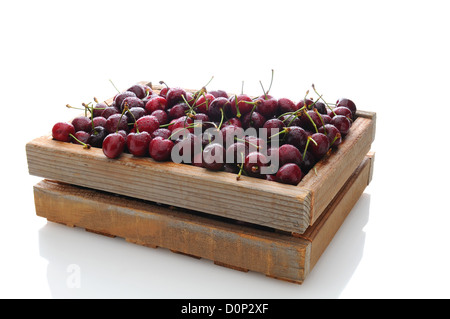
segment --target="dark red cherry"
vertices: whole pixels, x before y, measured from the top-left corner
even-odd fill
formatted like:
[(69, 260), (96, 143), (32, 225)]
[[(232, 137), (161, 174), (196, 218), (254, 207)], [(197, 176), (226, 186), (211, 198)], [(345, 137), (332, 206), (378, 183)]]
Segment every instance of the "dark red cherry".
[(129, 124), (134, 123), (140, 118), (146, 115), (146, 112), (144, 108), (140, 107), (133, 107), (126, 111), (125, 115)]
[(145, 131), (150, 134), (159, 128), (160, 124), (158, 120), (155, 116), (149, 115), (147, 115), (142, 117), (137, 120), (135, 125), (137, 126), (138, 131), (143, 132), (141, 131)]
[(356, 105), (355, 104), (352, 100), (345, 98), (339, 98), (336, 103), (336, 107), (343, 106), (347, 107), (348, 108), (352, 111), (353, 117), (355, 116), (357, 109)]
[(336, 115), (341, 115), (345, 116), (351, 120), (353, 119), (353, 115), (351, 110), (347, 107), (344, 106), (334, 107), (332, 114), (331, 112), (331, 117), (333, 117)]
[(303, 113), (300, 118), (301, 122), (300, 126), (304, 128), (305, 130), (315, 132), (317, 128), (323, 125), (323, 123), (321, 117), (321, 115), (312, 110), (308, 110), (310, 111), (303, 112)]
[(219, 96), (214, 99), (209, 106), (208, 112), (207, 113), (211, 120), (214, 121), (220, 121), (222, 117), (222, 111), (226, 110), (224, 109), (228, 107), (230, 107), (230, 103), (227, 97)]
[(246, 149), (247, 154), (248, 154), (255, 151), (260, 152), (265, 152), (267, 148), (267, 144), (265, 139), (254, 136), (247, 135), (242, 140), (245, 145), (247, 150)]
[(177, 119), (187, 114), (185, 112), (189, 110), (189, 105), (184, 102), (180, 102), (172, 107), (168, 112), (168, 115), (170, 120), (175, 119)]
[(287, 98), (281, 98), (279, 99), (278, 100), (278, 115), (281, 115), (290, 112), (294, 112), (298, 110), (298, 108), (296, 104), (291, 100)]
[(216, 171), (221, 170), (224, 168), (225, 160), (226, 156), (224, 147), (221, 144), (217, 143), (211, 143), (204, 148), (203, 153), (203, 158), (203, 167), (207, 168), (207, 169)]
[(83, 116), (77, 116), (79, 117), (74, 118), (71, 123), (74, 127), (75, 128), (75, 132), (81, 131), (90, 132), (92, 129), (92, 125), (91, 120), (89, 117)]
[(167, 105), (167, 101), (164, 97), (160, 96), (155, 96), (151, 98), (150, 98), (146, 104), (145, 107), (147, 114), (151, 114), (153, 111), (158, 110), (166, 110)]
[(70, 123), (62, 122), (58, 122), (53, 126), (52, 131), (52, 135), (53, 139), (60, 141), (66, 142), (70, 142), (72, 138), (73, 137), (70, 136), (75, 134), (75, 130), (74, 126)]
[(303, 153), (302, 158), (302, 162), (300, 167), (305, 174), (314, 166), (317, 161), (314, 157), (311, 152), (307, 150), (307, 151)]
[(267, 166), (267, 158), (263, 153), (255, 151), (248, 154), (245, 158), (244, 165), (244, 169), (247, 173), (249, 176), (256, 177), (260, 178), (265, 177), (261, 172), (261, 169), (265, 166)]
[(161, 126), (169, 123), (169, 118), (166, 112), (162, 110), (155, 110), (149, 115), (155, 116), (159, 122)]
[(88, 144), (92, 146), (93, 147), (101, 148), (104, 140), (105, 138), (108, 134), (107, 130), (103, 127), (101, 126), (96, 126), (98, 127), (93, 127), (95, 128), (91, 130), (89, 139), (88, 140)]
[(108, 106), (110, 107), (105, 108), (101, 114), (101, 116), (107, 119), (112, 115), (115, 114), (119, 114), (121, 113), (117, 108), (113, 106)]
[(308, 136), (307, 132), (302, 128), (298, 126), (291, 126), (287, 131), (284, 139), (284, 143), (293, 145), (302, 151), (305, 147), (307, 142)]
[[(101, 126), (105, 127), (107, 119), (101, 116), (97, 116), (99, 117), (94, 117), (92, 121), (92, 123), (93, 127), (100, 126)], [(92, 126), (91, 129), (92, 131)]]
[(149, 147), (149, 143), (150, 143), (152, 139), (151, 135), (147, 132), (145, 131), (141, 131), (143, 132), (135, 133), (129, 133), (126, 138), (126, 143), (128, 151), (133, 155), (136, 156), (140, 157), (148, 155)]
[(242, 126), (245, 130), (251, 127), (257, 129), (262, 128), (264, 124), (266, 121), (265, 117), (258, 112), (254, 111), (246, 114), (241, 118), (242, 120)]
[(276, 174), (275, 179), (278, 182), (286, 184), (294, 185), (298, 185), (302, 179), (304, 175), (299, 166), (295, 164), (291, 163), (289, 163), (280, 167), (280, 168)]
[(116, 133), (111, 133), (106, 136), (103, 142), (102, 147), (103, 153), (109, 158), (113, 159), (118, 157), (123, 153), (126, 142), (125, 139), (122, 134)]
[(215, 98), (212, 94), (206, 93), (207, 94), (202, 94), (197, 100), (195, 103), (196, 111), (196, 112), (203, 113), (208, 113), (210, 105)]
[(310, 99), (302, 99), (304, 100), (300, 100), (297, 104), (297, 109), (299, 109), (305, 106), (306, 104), (306, 109), (308, 110), (312, 110), (314, 102)]
[(187, 116), (183, 116), (179, 118), (175, 120), (174, 120), (173, 124), (169, 126), (170, 129), (174, 134), (179, 135), (184, 135), (188, 133), (192, 133), (194, 132), (194, 128), (193, 126), (194, 122), (192, 118)]
[(242, 122), (241, 120), (235, 117), (231, 118), (224, 122), (222, 126), (223, 127), (230, 125), (234, 125), (235, 126), (243, 128), (241, 127), (243, 127)]
[(228, 100), (228, 95), (226, 91), (222, 90), (211, 90), (213, 91), (209, 91), (208, 93), (213, 95), (216, 98), (220, 97), (227, 98)]
[(318, 160), (320, 159), (328, 152), (329, 148), (329, 142), (327, 136), (321, 133), (314, 133), (309, 137), (315, 141), (313, 142), (310, 141), (308, 148), (316, 159)]
[(325, 134), (329, 140), (330, 146), (334, 146), (334, 147), (338, 145), (342, 142), (342, 137), (340, 131), (333, 125), (329, 124), (325, 124), (325, 125), (321, 127), (318, 129), (319, 133)]
[(158, 136), (167, 139), (171, 136), (172, 132), (172, 131), (166, 128), (160, 128), (151, 133), (151, 137), (154, 138)]
[(134, 92), (128, 91), (124, 91), (126, 92), (119, 93), (114, 97), (114, 101), (117, 109), (121, 111), (123, 109), (123, 105), (122, 105), (124, 100), (129, 97), (136, 97), (136, 95)]
[(326, 105), (322, 102), (319, 101), (314, 104), (314, 108), (316, 108), (320, 114), (327, 114), (327, 109)]
[(166, 96), (167, 103), (167, 107), (170, 108), (179, 103), (184, 102), (184, 98), (185, 100), (187, 98), (186, 91), (183, 89), (178, 87), (174, 87), (169, 89)]
[(74, 134), (75, 139), (72, 139), (72, 143), (77, 144), (83, 145), (83, 143), (86, 144), (88, 144), (88, 140), (90, 135), (90, 133), (83, 131), (79, 131)]
[(248, 154), (247, 149), (248, 149), (244, 143), (240, 142), (238, 142), (231, 144), (226, 150), (226, 163), (231, 164), (240, 164), (244, 163), (245, 158)]
[(123, 130), (128, 131), (128, 120), (126, 116), (121, 114), (112, 114), (107, 120), (105, 126), (106, 131), (109, 133), (113, 133), (119, 130)]
[[(284, 122), (282, 120), (274, 118), (275, 119), (270, 119), (268, 120), (264, 123), (263, 128), (267, 130), (266, 132), (268, 141), (269, 140), (276, 139), (280, 139), (280, 135), (278, 133), (282, 132), (285, 128), (286, 126)], [(277, 134), (279, 135), (274, 135)]]
[(238, 95), (233, 95), (230, 99), (230, 105), (231, 111), (233, 115), (239, 118), (244, 115), (251, 112), (253, 108), (254, 104), (253, 100), (247, 95), (245, 94), (242, 94)]
[(241, 139), (243, 139), (244, 135), (244, 129), (240, 127), (233, 125), (226, 125), (228, 126), (224, 126), (221, 130), (223, 142), (223, 144), (227, 147), (236, 141), (236, 138)]
[(185, 155), (190, 157), (182, 159), (188, 161), (185, 163), (192, 163), (192, 160), (195, 155), (202, 151), (202, 144), (200, 137), (197, 136), (191, 133), (186, 134), (178, 137), (174, 142), (174, 149), (173, 151), (181, 157)]
[(145, 106), (144, 102), (140, 99), (136, 97), (128, 97), (123, 100), (121, 109), (119, 110), (123, 112), (123, 108), (126, 107), (129, 109), (136, 107), (144, 108)]
[(340, 132), (342, 136), (344, 136), (348, 133), (350, 129), (352, 124), (350, 120), (345, 116), (341, 115), (337, 115), (333, 117), (332, 118), (330, 124), (334, 125)]
[(278, 148), (279, 160), (279, 165), (282, 166), (285, 164), (289, 163), (293, 163), (300, 166), (302, 161), (302, 155), (298, 148), (290, 144), (284, 144)]
[(92, 114), (94, 118), (100, 116), (101, 116), (102, 112), (109, 106), (106, 103), (102, 102), (100, 102), (95, 105), (92, 110), (93, 114)]
[(156, 161), (160, 161), (158, 162), (170, 160), (171, 156), (171, 152), (174, 145), (174, 144), (171, 140), (162, 138), (163, 137), (157, 137), (153, 138), (149, 144), (149, 155)]
[(134, 93), (139, 99), (143, 99), (147, 96), (150, 95), (154, 94), (153, 93), (152, 89), (148, 86), (146, 85), (136, 84), (127, 89), (127, 91), (130, 91)]
[(295, 126), (300, 126), (302, 125), (301, 116), (302, 114), (300, 113), (298, 114), (288, 114), (284, 115), (279, 118), (283, 122), (286, 127)]
[(277, 114), (278, 110), (278, 102), (276, 98), (266, 96), (266, 97), (263, 95), (257, 99), (258, 103), (257, 104), (256, 110), (267, 119), (271, 118)]

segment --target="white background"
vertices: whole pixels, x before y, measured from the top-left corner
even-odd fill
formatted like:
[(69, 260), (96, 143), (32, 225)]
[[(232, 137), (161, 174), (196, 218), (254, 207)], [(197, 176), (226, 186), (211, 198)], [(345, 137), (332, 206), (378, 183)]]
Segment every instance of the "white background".
[[(450, 298), (450, 280), (448, 183), (450, 176), (448, 167), (450, 82), (450, 23), (448, 1), (128, 1), (4, 1), (0, 2), (0, 103), (2, 110), (0, 257), (0, 298), (408, 298)], [(28, 175), (25, 148), (27, 142), (50, 131), (55, 122), (69, 118), (75, 113), (65, 108), (65, 104), (80, 105), (96, 97), (106, 99), (116, 93), (108, 79), (123, 89), (140, 80), (164, 81), (173, 86), (198, 88), (215, 76), (208, 89), (240, 90), (242, 80), (248, 94), (260, 94), (259, 80), (268, 85), (272, 68), (276, 71), (271, 94), (299, 100), (313, 82), (329, 101), (342, 97), (352, 98), (360, 109), (377, 112), (377, 135), (372, 149), (377, 153), (373, 180), (303, 285), (290, 284), (255, 273), (242, 273), (214, 265), (211, 261), (194, 259), (162, 249), (151, 249), (128, 243), (119, 238), (112, 239), (51, 223), (35, 215), (32, 188), (40, 179)], [(80, 288), (71, 288), (67, 284), (71, 264), (80, 268)]]

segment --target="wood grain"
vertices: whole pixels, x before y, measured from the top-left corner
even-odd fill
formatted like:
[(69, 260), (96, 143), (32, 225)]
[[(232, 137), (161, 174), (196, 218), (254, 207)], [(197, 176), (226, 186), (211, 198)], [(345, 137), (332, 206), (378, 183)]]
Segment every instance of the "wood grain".
[(250, 224), (244, 224), (231, 220), (181, 209), (173, 209), (150, 202), (53, 181), (44, 180), (34, 186), (36, 214), (51, 221), (84, 228), (92, 232), (113, 237), (117, 236), (124, 238), (129, 242), (155, 248), (162, 247), (191, 257), (208, 259), (219, 265), (242, 271), (255, 271), (271, 277), (295, 283), (301, 284), (313, 268), (365, 188), (369, 180), (373, 165), (373, 156), (369, 154), (327, 208), (321, 218), (302, 235), (277, 231), (269, 228), (258, 228)]

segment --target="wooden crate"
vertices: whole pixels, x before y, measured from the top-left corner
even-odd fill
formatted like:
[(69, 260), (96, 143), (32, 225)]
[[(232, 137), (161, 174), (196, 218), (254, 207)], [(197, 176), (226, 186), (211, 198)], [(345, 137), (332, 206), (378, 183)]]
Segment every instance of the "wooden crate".
[(295, 234), (266, 227), (262, 227), (212, 215), (176, 208), (170, 208), (147, 201), (48, 180), (43, 180), (34, 187), (36, 210), (37, 215), (45, 218), (49, 221), (61, 223), (72, 227), (77, 226), (93, 232), (109, 236), (119, 236), (130, 242), (150, 247), (161, 247), (191, 256), (212, 260), (215, 264), (243, 271), (254, 271), (279, 279), (301, 284), (313, 268), (344, 220), (371, 180), (374, 160), (373, 153), (369, 153), (364, 158), (317, 219), (314, 225), (308, 227), (303, 234)]
[[(200, 167), (169, 162), (157, 162), (149, 158), (137, 158), (129, 154), (124, 154), (118, 159), (107, 159), (101, 149), (84, 149), (78, 145), (56, 141), (49, 135), (37, 138), (26, 145), (27, 160), (30, 174), (75, 185), (197, 211), (213, 215), (242, 221), (287, 232), (302, 234), (318, 220), (327, 207), (369, 152), (375, 135), (375, 113), (359, 111), (350, 131), (339, 148), (323, 158), (304, 178), (297, 187), (244, 176), (238, 182), (235, 175), (225, 172), (212, 172)], [(161, 89), (155, 86), (154, 91)]]

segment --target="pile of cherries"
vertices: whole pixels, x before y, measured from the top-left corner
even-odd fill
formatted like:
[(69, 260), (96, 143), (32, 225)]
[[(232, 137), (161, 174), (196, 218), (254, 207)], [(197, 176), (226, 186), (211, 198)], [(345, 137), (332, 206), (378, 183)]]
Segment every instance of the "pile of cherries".
[[(117, 158), (125, 152), (137, 157), (150, 157), (156, 161), (174, 161), (202, 167), (210, 170), (236, 173), (238, 180), (242, 174), (287, 184), (297, 185), (302, 179), (329, 150), (339, 146), (349, 131), (355, 118), (356, 106), (351, 100), (343, 98), (332, 104), (327, 103), (312, 84), (317, 99), (308, 98), (309, 90), (301, 101), (296, 103), (288, 98), (275, 98), (263, 89), (263, 94), (255, 98), (243, 93), (230, 95), (223, 90), (207, 91), (206, 85), (196, 92), (191, 92), (179, 87), (170, 87), (165, 84), (161, 90), (153, 90), (151, 86), (136, 84), (115, 96), (112, 103), (100, 102), (94, 97), (94, 103), (82, 104), (85, 115), (76, 117), (70, 122), (59, 122), (54, 125), (52, 135), (55, 140), (80, 144), (85, 148), (95, 147), (102, 148), (105, 155), (109, 158)], [(273, 156), (277, 156), (278, 164), (269, 170)], [(261, 129), (265, 130), (265, 139), (260, 136)], [(223, 137), (219, 143), (217, 136)]]

